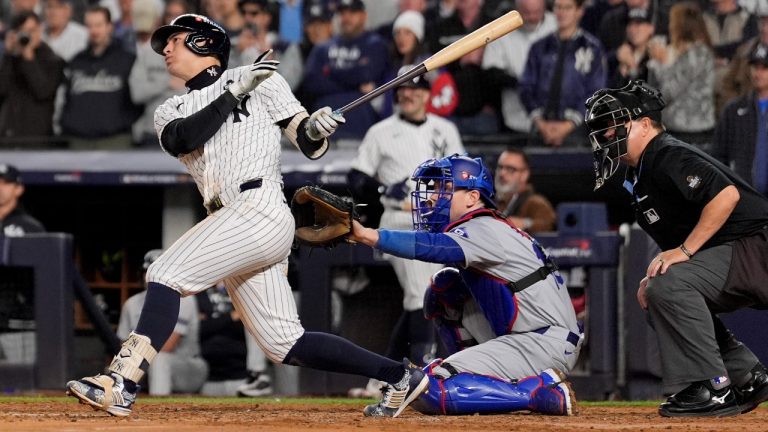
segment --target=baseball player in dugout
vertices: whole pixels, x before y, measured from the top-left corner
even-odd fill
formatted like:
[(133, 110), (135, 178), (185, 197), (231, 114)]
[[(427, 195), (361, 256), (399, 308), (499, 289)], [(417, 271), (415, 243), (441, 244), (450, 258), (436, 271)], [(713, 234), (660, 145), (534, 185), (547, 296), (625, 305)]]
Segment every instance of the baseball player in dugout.
[[(356, 157), (352, 162), (348, 177), (350, 188), (358, 199), (372, 195), (365, 191), (376, 190), (384, 208), (379, 227), (391, 229), (410, 229), (412, 224), (410, 191), (412, 184), (409, 177), (420, 163), (431, 158), (439, 158), (456, 153), (465, 153), (457, 127), (452, 122), (426, 112), (430, 97), (430, 83), (423, 75), (401, 85), (396, 91), (397, 113), (372, 126), (365, 135)], [(385, 255), (392, 265), (403, 291), (403, 311), (392, 332), (386, 356), (395, 359), (407, 356), (420, 366), (435, 357), (435, 341), (433, 325), (423, 316), (422, 306), (426, 283), (430, 276), (441, 268), (440, 264), (431, 263)], [(413, 68), (412, 64), (400, 68), (400, 75)]]
[(555, 230), (556, 220), (556, 213), (552, 205), (546, 197), (535, 192), (529, 181), (530, 175), (530, 166), (527, 154), (521, 148), (511, 147), (499, 154), (495, 175), (496, 203), (502, 215), (517, 227), (527, 232), (532, 233)]
[(662, 125), (663, 97), (657, 90), (640, 81), (632, 81), (623, 88), (598, 90), (587, 102), (586, 122), (595, 157), (596, 189), (602, 186), (617, 170), (621, 162), (627, 166), (623, 185), (630, 195), (638, 224), (654, 239), (662, 251), (648, 264), (645, 278), (640, 282), (637, 297), (658, 337), (664, 392), (672, 395), (658, 408), (661, 416), (726, 416), (749, 412), (768, 399), (768, 375), (756, 356), (727, 329), (717, 315), (744, 307), (765, 308), (768, 304), (765, 281), (768, 274), (768, 201), (728, 168), (707, 154), (667, 133)]
[(434, 360), (424, 368), (426, 380), (417, 387), (411, 406), (424, 414), (446, 415), (507, 412), (524, 410), (553, 415), (570, 415), (576, 412), (576, 400), (565, 375), (575, 364), (583, 341), (567, 289), (555, 264), (532, 237), (512, 225), (495, 210), (493, 177), (480, 158), (453, 155), (423, 162), (414, 172), (415, 189), (412, 193), (413, 230), (374, 229), (365, 227), (355, 220), (349, 238), (395, 256), (447, 265), (429, 279), (423, 306), (425, 316), (433, 321), (443, 342), (451, 353), (447, 358)]
[(250, 65), (227, 70), (230, 42), (223, 28), (203, 15), (184, 14), (154, 31), (151, 43), (156, 52), (164, 56), (169, 73), (186, 81), (189, 93), (172, 97), (158, 107), (154, 116), (161, 149), (185, 165), (203, 197), (209, 215), (169, 247), (146, 271), (147, 293), (139, 322), (107, 369), (106, 373), (67, 382), (68, 393), (83, 403), (116, 416), (130, 415), (138, 390), (137, 384), (176, 326), (181, 296), (193, 295), (223, 281), (244, 324), (271, 361), (329, 371), (362, 375), (386, 382), (381, 410), (366, 410), (367, 415), (392, 415), (405, 406), (426, 376), (419, 368), (372, 353), (336, 336), (303, 330), (287, 278), (288, 259), (295, 231), (294, 219), (285, 199), (280, 168), (281, 132), (309, 159), (319, 159), (328, 149), (328, 138), (345, 119), (325, 106), (310, 116), (292, 94), (284, 79), (275, 72), (278, 61), (269, 60), (269, 51), (262, 54)]

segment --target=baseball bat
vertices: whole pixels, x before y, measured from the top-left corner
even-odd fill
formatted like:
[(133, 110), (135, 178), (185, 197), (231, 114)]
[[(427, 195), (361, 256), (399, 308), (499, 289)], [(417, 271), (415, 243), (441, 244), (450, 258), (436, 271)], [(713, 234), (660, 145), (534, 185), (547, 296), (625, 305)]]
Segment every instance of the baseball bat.
[(448, 64), (468, 53), (497, 39), (502, 36), (515, 30), (524, 23), (518, 11), (513, 10), (487, 24), (445, 47), (407, 72), (380, 86), (335, 111), (342, 114), (364, 103), (369, 101), (390, 89), (400, 85), (423, 74)]

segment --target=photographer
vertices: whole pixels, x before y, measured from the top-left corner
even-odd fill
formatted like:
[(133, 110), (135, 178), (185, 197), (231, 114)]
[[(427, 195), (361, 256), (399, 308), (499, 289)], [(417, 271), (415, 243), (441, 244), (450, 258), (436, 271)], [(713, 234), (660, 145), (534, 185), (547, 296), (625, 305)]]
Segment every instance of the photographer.
[(21, 137), (41, 137), (40, 146), (50, 145), (48, 138), (53, 134), (52, 119), (56, 89), (63, 79), (64, 61), (55, 54), (42, 40), (42, 27), (39, 17), (32, 12), (22, 12), (13, 17), (10, 28), (5, 35), (5, 54), (0, 65), (0, 97), (2, 101), (0, 108), (0, 148), (26, 146), (35, 142), (26, 139), (22, 141), (13, 139)]

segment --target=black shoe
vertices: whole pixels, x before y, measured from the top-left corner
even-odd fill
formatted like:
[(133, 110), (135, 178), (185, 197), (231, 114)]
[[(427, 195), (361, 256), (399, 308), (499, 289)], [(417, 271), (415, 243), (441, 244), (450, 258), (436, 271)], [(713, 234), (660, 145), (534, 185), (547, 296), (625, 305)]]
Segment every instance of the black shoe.
[(659, 415), (666, 417), (701, 417), (710, 416), (719, 417), (736, 415), (741, 413), (741, 409), (737, 401), (736, 393), (730, 385), (720, 390), (714, 390), (709, 380), (708, 380), (694, 383), (668, 398), (659, 408)]
[(741, 413), (746, 413), (751, 411), (758, 407), (763, 402), (768, 401), (768, 373), (763, 365), (759, 363), (751, 370), (752, 378), (746, 384), (739, 388), (735, 389), (736, 393), (737, 401), (741, 408)]

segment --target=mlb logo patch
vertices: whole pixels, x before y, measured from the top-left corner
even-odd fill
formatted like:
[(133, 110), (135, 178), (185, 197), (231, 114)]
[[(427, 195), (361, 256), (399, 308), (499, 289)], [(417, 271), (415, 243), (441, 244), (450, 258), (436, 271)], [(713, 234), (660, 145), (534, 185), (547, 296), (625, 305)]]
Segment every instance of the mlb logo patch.
[(716, 385), (725, 383), (728, 381), (728, 377), (726, 376), (719, 376), (721, 377), (716, 377), (712, 379), (712, 382)]
[(686, 177), (686, 181), (688, 184), (689, 188), (693, 189), (697, 187), (701, 184), (701, 178), (697, 175), (693, 175), (695, 176), (688, 176)]
[(652, 224), (660, 220), (660, 216), (658, 214), (655, 210), (655, 209), (652, 208), (648, 210), (643, 212), (643, 214), (649, 224)]
[(459, 227), (452, 230), (451, 232), (465, 238), (468, 238), (468, 235), (464, 228)]

